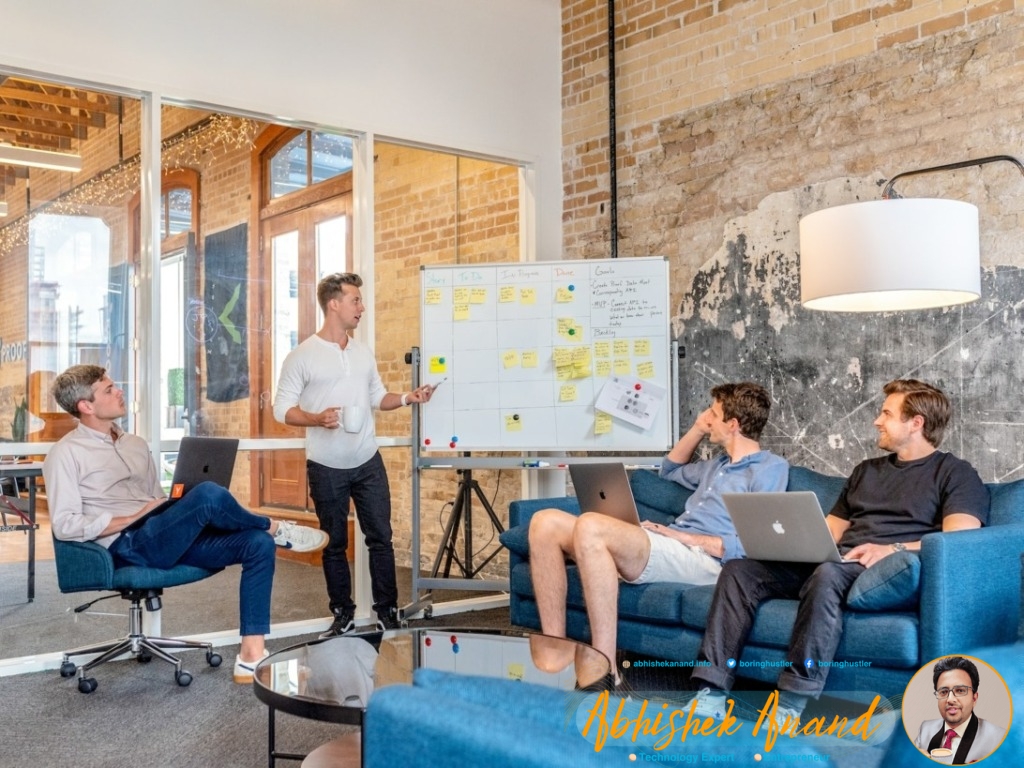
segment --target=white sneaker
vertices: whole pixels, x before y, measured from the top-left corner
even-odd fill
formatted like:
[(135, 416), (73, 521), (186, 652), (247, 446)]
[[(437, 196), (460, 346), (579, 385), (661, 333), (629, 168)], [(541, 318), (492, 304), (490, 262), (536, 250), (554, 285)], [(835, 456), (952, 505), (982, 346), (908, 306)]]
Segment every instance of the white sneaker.
[(233, 678), (235, 683), (244, 684), (251, 684), (253, 680), (256, 666), (269, 655), (269, 651), (265, 649), (260, 659), (249, 662), (241, 660), (240, 656), (236, 658), (233, 673)]
[(712, 718), (715, 720), (724, 720), (725, 718), (727, 697), (725, 692), (719, 691), (713, 693), (710, 688), (703, 688), (697, 694), (695, 699), (696, 705), (694, 712), (695, 716), (703, 718)]
[(795, 729), (798, 727), (802, 712), (798, 710), (786, 707), (777, 706), (774, 719), (776, 729), (778, 733), (795, 733)]
[(274, 536), (274, 540), (277, 545), (298, 552), (310, 552), (322, 549), (328, 544), (328, 535), (323, 531), (304, 526), (288, 521), (278, 521), (278, 529)]

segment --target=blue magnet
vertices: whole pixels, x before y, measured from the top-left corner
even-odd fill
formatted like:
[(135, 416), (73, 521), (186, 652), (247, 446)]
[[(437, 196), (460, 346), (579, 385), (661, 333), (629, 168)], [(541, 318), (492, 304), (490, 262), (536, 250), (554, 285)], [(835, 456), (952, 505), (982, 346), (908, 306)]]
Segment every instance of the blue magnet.
[(568, 287), (569, 292), (570, 291), (574, 291), (575, 290), (575, 286), (572, 284), (571, 283)]

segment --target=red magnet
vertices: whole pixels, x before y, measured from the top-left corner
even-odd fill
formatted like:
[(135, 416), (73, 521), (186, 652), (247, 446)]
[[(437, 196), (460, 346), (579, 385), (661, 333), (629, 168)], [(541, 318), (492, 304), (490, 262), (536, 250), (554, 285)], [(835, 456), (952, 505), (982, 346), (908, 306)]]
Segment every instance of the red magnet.
[(638, 391), (641, 390), (641, 385), (640, 383), (636, 383), (634, 386), (634, 389)]

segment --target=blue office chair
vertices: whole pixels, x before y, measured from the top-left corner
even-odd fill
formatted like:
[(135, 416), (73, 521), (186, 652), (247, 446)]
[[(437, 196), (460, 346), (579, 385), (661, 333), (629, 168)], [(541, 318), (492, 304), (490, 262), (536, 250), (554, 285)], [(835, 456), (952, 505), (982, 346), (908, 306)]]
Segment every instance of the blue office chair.
[[(206, 662), (213, 667), (219, 666), (223, 658), (213, 651), (211, 643), (145, 636), (142, 630), (142, 601), (150, 612), (161, 608), (161, 595), (164, 588), (195, 582), (213, 576), (217, 571), (180, 564), (167, 570), (134, 566), (116, 568), (111, 554), (103, 547), (93, 542), (73, 542), (54, 539), (54, 550), (59, 589), (64, 593), (107, 590), (119, 592), (122, 598), (130, 601), (128, 635), (122, 639), (72, 650), (64, 653), (60, 673), (62, 677), (68, 678), (78, 674), (78, 690), (89, 694), (97, 688), (97, 680), (86, 675), (95, 667), (129, 653), (140, 662), (149, 662), (155, 656), (175, 666), (175, 679), (179, 686), (189, 686), (193, 675), (182, 668), (182, 662), (164, 649), (202, 649), (206, 651)], [(99, 653), (97, 657), (80, 666), (71, 661), (71, 657)], [(74, 609), (81, 613), (96, 600)]]

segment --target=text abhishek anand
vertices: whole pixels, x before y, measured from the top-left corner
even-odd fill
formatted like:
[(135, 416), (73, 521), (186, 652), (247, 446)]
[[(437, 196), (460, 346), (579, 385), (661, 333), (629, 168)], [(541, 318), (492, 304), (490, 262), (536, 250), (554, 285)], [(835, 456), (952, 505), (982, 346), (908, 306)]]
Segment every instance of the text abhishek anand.
[[(719, 723), (712, 718), (702, 718), (694, 714), (696, 699), (685, 709), (669, 709), (670, 703), (662, 703), (657, 713), (650, 717), (647, 712), (649, 704), (647, 699), (642, 700), (634, 717), (623, 712), (630, 700), (621, 698), (614, 714), (609, 718), (610, 694), (606, 691), (598, 695), (589, 709), (582, 712), (587, 718), (580, 728), (581, 734), (589, 740), (593, 740), (595, 752), (600, 752), (610, 738), (615, 741), (622, 739), (635, 743), (639, 740), (655, 739), (653, 749), (662, 750), (676, 743), (684, 745), (689, 737), (719, 737), (736, 735), (744, 725), (733, 713), (734, 700), (729, 698), (724, 719)], [(779, 691), (773, 691), (759, 711), (752, 734), (757, 737), (763, 725), (765, 729), (765, 751), (770, 752), (779, 736), (830, 736), (838, 738), (855, 736), (866, 742), (880, 727), (870, 723), (875, 713), (882, 697), (876, 695), (865, 712), (850, 723), (847, 717), (835, 716), (829, 724), (826, 717), (816, 717), (803, 721), (787, 717), (781, 725), (775, 725)]]

